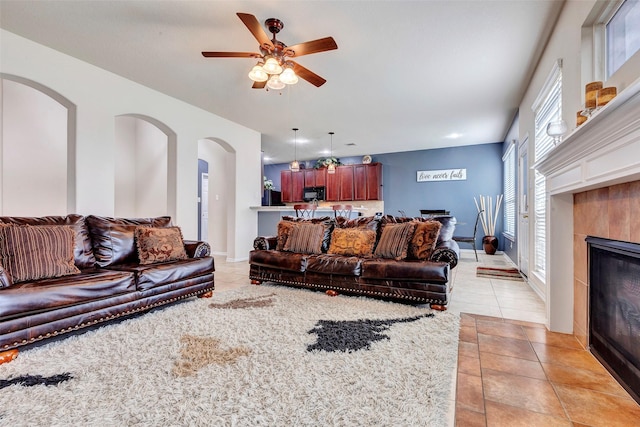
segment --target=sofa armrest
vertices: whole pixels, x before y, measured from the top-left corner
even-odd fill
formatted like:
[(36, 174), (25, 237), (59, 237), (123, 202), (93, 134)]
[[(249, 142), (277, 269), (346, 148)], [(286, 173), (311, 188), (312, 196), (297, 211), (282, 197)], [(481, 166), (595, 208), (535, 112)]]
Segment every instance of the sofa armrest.
[(453, 240), (447, 240), (441, 242), (437, 245), (430, 258), (430, 261), (434, 261), (447, 262), (452, 270), (457, 264), (459, 259), (459, 246), (457, 242)]
[(255, 250), (275, 250), (277, 245), (277, 236), (259, 236), (254, 239), (253, 246)]
[(201, 258), (205, 257), (210, 256), (211, 252), (210, 245), (206, 242), (202, 241), (188, 240), (184, 240), (185, 249), (187, 254), (189, 258)]

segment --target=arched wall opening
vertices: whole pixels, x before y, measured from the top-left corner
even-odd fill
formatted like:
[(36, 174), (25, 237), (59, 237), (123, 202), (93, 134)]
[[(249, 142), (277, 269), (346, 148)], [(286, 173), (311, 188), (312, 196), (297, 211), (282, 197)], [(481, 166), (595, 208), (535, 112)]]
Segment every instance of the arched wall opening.
[(176, 210), (176, 164), (177, 138), (176, 133), (160, 121), (147, 116), (136, 114), (128, 114), (115, 117), (115, 152), (114, 215), (118, 217), (148, 217), (169, 215), (175, 220)]
[[(224, 255), (235, 254), (235, 233), (236, 227), (235, 220), (236, 202), (235, 198), (236, 190), (236, 152), (228, 143), (217, 138), (205, 138), (198, 141), (198, 159), (208, 165), (208, 206), (201, 209), (208, 212), (208, 220), (206, 226), (201, 228), (206, 230), (207, 236), (201, 236), (211, 245), (213, 255)], [(202, 177), (199, 172), (198, 180), (201, 184)]]
[(42, 84), (18, 76), (0, 73), (0, 175), (0, 214), (8, 216), (29, 216), (62, 215), (76, 211), (76, 105), (63, 96)]

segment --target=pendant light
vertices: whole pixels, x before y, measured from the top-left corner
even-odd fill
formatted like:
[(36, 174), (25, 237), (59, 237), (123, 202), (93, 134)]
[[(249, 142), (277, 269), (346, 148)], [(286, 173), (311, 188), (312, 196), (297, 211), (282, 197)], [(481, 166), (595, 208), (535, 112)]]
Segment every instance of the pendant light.
[(297, 134), (298, 128), (291, 128), (294, 132), (294, 160), (290, 165), (290, 170), (293, 172), (297, 172), (300, 170), (300, 166), (298, 161), (297, 160)]
[(336, 172), (336, 166), (334, 162), (333, 163), (332, 146), (332, 141), (334, 133), (335, 132), (329, 132), (329, 133), (331, 140), (330, 151), (330, 155), (331, 163), (328, 164), (327, 169), (327, 173), (330, 174), (335, 174)]

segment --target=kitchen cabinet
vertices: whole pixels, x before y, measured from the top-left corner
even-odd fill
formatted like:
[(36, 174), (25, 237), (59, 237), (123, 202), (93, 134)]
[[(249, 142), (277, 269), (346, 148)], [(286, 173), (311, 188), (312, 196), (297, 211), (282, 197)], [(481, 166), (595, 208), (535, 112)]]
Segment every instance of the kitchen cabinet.
[(281, 173), (281, 181), (282, 203), (288, 203), (299, 202), (303, 201), (304, 177), (304, 171), (293, 172), (289, 170), (283, 170)]
[(337, 166), (335, 174), (328, 174), (326, 168), (316, 169), (307, 169), (296, 172), (285, 170), (281, 172), (282, 202), (287, 203), (299, 202), (303, 201), (303, 188), (325, 186), (325, 200), (330, 202), (351, 201), (382, 200), (382, 163), (377, 163), (350, 165)]
[(336, 173), (338, 181), (339, 197), (338, 201), (350, 201), (354, 200), (354, 165), (347, 165), (345, 166), (340, 166), (336, 167)]
[(381, 163), (354, 165), (354, 200), (358, 201), (371, 200), (378, 200), (382, 199), (382, 166)]
[(326, 186), (326, 168), (322, 168), (318, 169), (308, 169), (303, 171), (304, 175), (304, 186), (307, 187)]

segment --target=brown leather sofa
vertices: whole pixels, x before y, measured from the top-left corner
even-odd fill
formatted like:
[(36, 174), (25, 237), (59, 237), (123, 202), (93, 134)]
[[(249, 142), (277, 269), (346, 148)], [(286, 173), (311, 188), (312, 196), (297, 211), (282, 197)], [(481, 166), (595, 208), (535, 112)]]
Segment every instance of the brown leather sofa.
[[(456, 266), (459, 258), (459, 246), (452, 238), (456, 222), (454, 216), (441, 216), (432, 218), (443, 224), (434, 250), (428, 260), (399, 260), (374, 257), (357, 257), (323, 253), (319, 254), (304, 254), (277, 250), (277, 237), (257, 237), (254, 241), (254, 249), (250, 254), (250, 278), (254, 284), (269, 282), (297, 287), (355, 295), (360, 295), (413, 303), (429, 303), (433, 309), (445, 310), (449, 300), (450, 284), (450, 270)], [(376, 231), (378, 242), (383, 224), (422, 220), (418, 218), (400, 218), (386, 216), (378, 219), (361, 218), (360, 221), (368, 221), (367, 227)], [(323, 245), (323, 252), (326, 252), (326, 241)]]
[(65, 216), (29, 217), (0, 217), (0, 223), (35, 225), (69, 225), (75, 230), (74, 263), (81, 273), (62, 277), (16, 283), (0, 289), (0, 353), (54, 336), (143, 311), (186, 298), (208, 294), (214, 289), (214, 261), (210, 254), (210, 247), (206, 242), (184, 241), (188, 259), (145, 265), (139, 264), (134, 238), (134, 230), (136, 226), (166, 227), (171, 225), (171, 217), (124, 219), (70, 214)]

